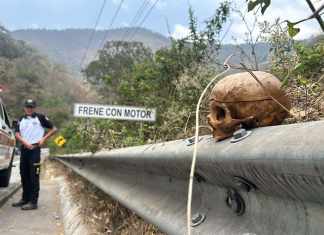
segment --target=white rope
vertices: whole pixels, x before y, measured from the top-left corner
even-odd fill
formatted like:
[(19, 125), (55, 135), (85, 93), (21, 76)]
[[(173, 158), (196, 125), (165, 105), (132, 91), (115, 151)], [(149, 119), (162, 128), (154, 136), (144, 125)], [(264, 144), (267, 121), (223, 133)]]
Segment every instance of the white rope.
[(218, 78), (223, 75), (231, 69), (231, 68), (227, 63), (231, 57), (232, 55), (226, 59), (224, 63), (224, 67), (227, 69), (221, 73), (217, 75), (210, 81), (201, 94), (196, 107), (196, 121), (195, 138), (193, 154), (189, 182), (188, 194), (187, 207), (187, 235), (191, 235), (191, 231), (192, 205), (191, 206), (192, 202), (193, 182), (196, 162), (197, 156), (198, 143), (199, 135), (199, 109), (203, 98), (208, 89), (214, 82)]

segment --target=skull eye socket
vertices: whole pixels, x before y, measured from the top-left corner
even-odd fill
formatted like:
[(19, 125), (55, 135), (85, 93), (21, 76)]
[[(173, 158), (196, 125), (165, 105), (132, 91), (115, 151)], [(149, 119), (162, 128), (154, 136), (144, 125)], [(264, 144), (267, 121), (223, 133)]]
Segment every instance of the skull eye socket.
[(226, 115), (225, 109), (219, 106), (215, 106), (214, 109), (214, 110), (216, 114), (216, 119), (222, 121), (220, 120), (224, 120)]

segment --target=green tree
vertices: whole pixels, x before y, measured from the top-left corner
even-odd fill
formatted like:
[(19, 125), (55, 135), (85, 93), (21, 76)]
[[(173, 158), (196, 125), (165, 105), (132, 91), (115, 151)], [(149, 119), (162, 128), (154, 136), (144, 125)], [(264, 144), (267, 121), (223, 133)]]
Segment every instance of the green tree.
[(108, 101), (112, 102), (116, 102), (119, 98), (119, 94), (120, 86), (125, 86), (121, 83), (124, 80), (132, 79), (128, 77), (132, 70), (135, 65), (142, 62), (152, 60), (153, 56), (151, 50), (143, 45), (143, 43), (137, 42), (110, 41), (105, 44), (103, 49), (99, 53), (99, 57), (96, 61), (91, 62), (84, 72), (88, 81), (95, 86), (99, 93)]
[(0, 94), (7, 107), (11, 118), (18, 118), (22, 113), (22, 107), (23, 101), (27, 98), (33, 98), (37, 100), (41, 110), (51, 117), (56, 125), (61, 126), (68, 122), (70, 118), (70, 107), (76, 100), (81, 101), (91, 100), (88, 92), (81, 86), (81, 82), (74, 79), (69, 74), (64, 67), (52, 63), (47, 59), (39, 54), (32, 48), (28, 46), (22, 41), (18, 41), (12, 38), (6, 29), (0, 26), (0, 84), (5, 87), (4, 91)]
[(93, 151), (105, 147), (111, 148), (142, 144), (146, 142), (152, 142), (188, 136), (192, 133), (193, 120), (191, 115), (201, 91), (215, 72), (212, 62), (216, 56), (221, 42), (220, 37), (221, 30), (229, 15), (229, 3), (224, 0), (216, 10), (214, 15), (206, 21), (202, 30), (198, 29), (193, 10), (189, 8), (189, 20), (191, 33), (189, 37), (179, 40), (172, 39), (171, 47), (157, 50), (153, 56), (151, 51), (138, 42), (108, 42), (100, 53), (98, 59), (94, 61), (86, 68), (84, 72), (88, 81), (96, 87), (105, 102), (112, 104), (141, 106), (157, 108), (157, 119), (155, 123), (149, 123), (103, 120), (80, 120), (76, 126), (72, 124), (70, 132), (82, 133), (66, 144), (66, 149), (70, 150), (76, 141), (84, 143), (82, 149)]
[(194, 14), (192, 7), (189, 7), (189, 28), (190, 32), (189, 37), (184, 39), (185, 44), (192, 45), (192, 52), (193, 54), (192, 59), (196, 62), (200, 63), (204, 61), (208, 63), (213, 62), (216, 55), (221, 46), (220, 35), (221, 31), (229, 16), (230, 12), (230, 2), (224, 1), (219, 4), (221, 5), (215, 10), (215, 12), (212, 17), (204, 21), (205, 25), (204, 29), (199, 31), (198, 28), (197, 19)]

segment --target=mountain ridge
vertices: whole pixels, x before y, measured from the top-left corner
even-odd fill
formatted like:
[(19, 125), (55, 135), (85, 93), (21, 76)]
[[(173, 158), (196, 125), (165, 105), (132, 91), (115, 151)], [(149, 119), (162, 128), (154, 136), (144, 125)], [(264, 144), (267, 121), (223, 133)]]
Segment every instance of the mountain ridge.
[[(48, 57), (56, 63), (64, 64), (66, 67), (75, 72), (76, 76), (80, 76), (81, 66), (81, 61), (85, 54), (93, 29), (74, 29), (24, 29), (11, 31), (11, 35), (16, 39), (25, 41), (42, 54)], [(93, 39), (82, 67), (83, 69), (97, 54), (97, 50), (100, 49), (100, 45), (103, 45), (102, 41), (106, 36), (106, 41), (115, 41), (119, 40), (132, 41), (138, 41), (143, 42), (144, 45), (152, 49), (153, 52), (157, 50), (171, 45), (171, 39), (161, 34), (144, 28), (126, 27), (107, 30), (97, 30), (94, 35)], [(240, 54), (237, 45), (231, 44), (224, 44), (221, 49), (218, 56), (218, 60), (221, 62), (231, 54)], [(265, 62), (267, 59), (269, 50), (269, 46), (264, 43), (259, 43), (256, 48), (259, 62)], [(249, 54), (250, 52), (250, 47), (246, 44), (241, 44), (240, 47)], [(233, 62), (240, 61), (240, 57), (236, 56), (233, 60)]]
[[(88, 46), (89, 40), (94, 30), (88, 29), (65, 29), (61, 30), (51, 29), (22, 29), (20, 30), (11, 31), (11, 35), (16, 39), (25, 41), (33, 47), (39, 50), (40, 53), (48, 56), (52, 60), (57, 63), (65, 64), (66, 66), (74, 71), (80, 71), (80, 64)], [(170, 40), (162, 35), (147, 29), (141, 28), (119, 28), (108, 30), (97, 30), (94, 35), (93, 39), (88, 51), (84, 65), (88, 63), (95, 57), (97, 51), (102, 43), (104, 37), (106, 41), (122, 40), (129, 32), (133, 34), (137, 32), (134, 36), (130, 35), (132, 39), (126, 37), (125, 41), (138, 41), (143, 42), (144, 45), (155, 51), (163, 47), (168, 47), (170, 44)]]

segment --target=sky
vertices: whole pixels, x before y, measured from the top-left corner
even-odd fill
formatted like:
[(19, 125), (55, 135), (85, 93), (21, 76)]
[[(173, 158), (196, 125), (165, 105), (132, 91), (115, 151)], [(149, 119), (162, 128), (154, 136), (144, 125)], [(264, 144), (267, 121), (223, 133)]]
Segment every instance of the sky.
[[(0, 0), (0, 23), (10, 30), (33, 28), (63, 29), (68, 28), (93, 28), (101, 6), (104, 0)], [(177, 39), (188, 35), (188, 7), (190, 3), (198, 19), (199, 27), (203, 28), (203, 22), (211, 16), (219, 4), (220, 0), (159, 0), (155, 7), (142, 26), (167, 36), (170, 34)], [(286, 20), (295, 21), (309, 16), (311, 12), (305, 0), (272, 0), (272, 4), (267, 10), (265, 14), (260, 20), (267, 20), (273, 22), (278, 16), (282, 20)], [(224, 28), (223, 36), (225, 42), (243, 41), (246, 28), (237, 13), (233, 13)], [(112, 28), (127, 26), (135, 26), (130, 23), (141, 5), (145, 0), (124, 0), (121, 10)], [(120, 0), (106, 0), (106, 4), (99, 24), (97, 29), (104, 29), (108, 28), (112, 17), (115, 12)], [(296, 39), (306, 38), (321, 33), (320, 27), (315, 20), (300, 24), (301, 32)], [(246, 0), (232, 0), (233, 4), (244, 13), (246, 12)], [(323, 4), (324, 0), (313, 0), (315, 7)], [(249, 12), (247, 22), (252, 22), (253, 14)], [(157, 0), (147, 0), (152, 4)]]

